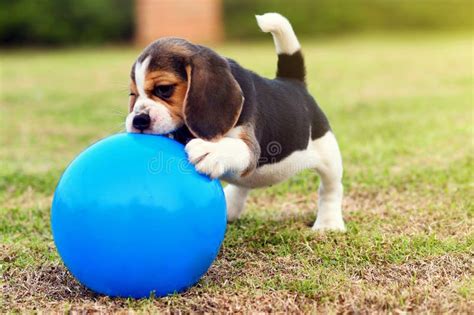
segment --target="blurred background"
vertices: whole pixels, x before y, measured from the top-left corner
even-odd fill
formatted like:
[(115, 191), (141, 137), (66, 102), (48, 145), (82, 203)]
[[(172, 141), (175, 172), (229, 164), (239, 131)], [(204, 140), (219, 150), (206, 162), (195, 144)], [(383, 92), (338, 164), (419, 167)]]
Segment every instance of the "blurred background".
[(290, 19), (299, 36), (306, 37), (336, 36), (364, 32), (436, 31), (445, 30), (473, 29), (472, 0), (292, 0), (134, 0), (0, 0), (0, 42), (2, 46), (35, 46), (94, 45), (117, 43), (131, 43), (146, 44), (160, 36), (173, 35), (187, 38), (191, 40), (210, 43), (228, 40), (240, 41), (261, 38), (254, 21), (253, 15), (272, 11), (281, 13)]
[[(468, 0), (166, 0), (0, 0), (0, 175), (16, 181), (18, 174), (38, 174), (41, 179), (50, 178), (52, 184), (66, 164), (87, 145), (102, 137), (121, 130), (127, 110), (130, 67), (142, 49), (160, 36), (179, 36), (211, 47), (218, 52), (267, 77), (275, 76), (276, 56), (271, 36), (259, 30), (253, 15), (268, 12), (278, 12), (288, 17), (301, 41), (307, 64), (309, 90), (316, 98), (328, 116), (341, 144), (347, 164), (346, 185), (365, 183), (376, 177), (376, 185), (387, 183), (387, 176), (413, 176), (413, 169), (400, 166), (398, 159), (403, 157), (403, 164), (428, 166), (425, 157), (429, 157), (433, 167), (447, 155), (454, 157), (453, 152), (466, 152), (465, 142), (472, 142), (472, 56), (473, 0)], [(410, 141), (400, 130), (419, 135)], [(433, 139), (448, 142), (449, 146), (435, 143)], [(288, 183), (300, 182), (306, 177), (302, 176)], [(454, 148), (454, 138), (459, 140), (459, 147)], [(446, 130), (446, 119), (453, 121)], [(316, 186), (316, 179), (309, 177), (311, 182)]]

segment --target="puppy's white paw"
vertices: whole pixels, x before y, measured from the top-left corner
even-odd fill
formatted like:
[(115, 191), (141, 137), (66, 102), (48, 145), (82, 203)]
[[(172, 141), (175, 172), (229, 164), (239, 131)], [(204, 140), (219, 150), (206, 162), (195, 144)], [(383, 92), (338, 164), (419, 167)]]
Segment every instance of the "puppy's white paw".
[(344, 222), (342, 219), (320, 220), (319, 221), (319, 217), (314, 224), (312, 228), (313, 231), (323, 232), (326, 231), (332, 231), (345, 232), (346, 230)]
[(213, 178), (218, 178), (228, 172), (237, 173), (243, 172), (248, 166), (250, 162), (250, 154), (248, 146), (240, 139), (224, 137), (216, 142), (207, 141), (197, 138), (190, 141), (185, 148), (190, 162), (195, 165), (196, 169), (200, 172), (208, 175)]
[(185, 150), (187, 152), (189, 161), (194, 164), (197, 171), (204, 174), (208, 175), (212, 178), (217, 178), (221, 176), (225, 173), (226, 169), (216, 149), (216, 143), (211, 142), (200, 139), (193, 139), (186, 145)]

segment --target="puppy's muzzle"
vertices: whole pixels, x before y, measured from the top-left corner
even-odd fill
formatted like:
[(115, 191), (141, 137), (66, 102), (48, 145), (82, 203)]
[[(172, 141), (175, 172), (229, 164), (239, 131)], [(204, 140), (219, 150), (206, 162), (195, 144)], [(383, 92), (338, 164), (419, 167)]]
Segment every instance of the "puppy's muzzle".
[(147, 114), (139, 114), (134, 117), (132, 123), (133, 127), (141, 131), (142, 131), (150, 127), (151, 121), (150, 116)]

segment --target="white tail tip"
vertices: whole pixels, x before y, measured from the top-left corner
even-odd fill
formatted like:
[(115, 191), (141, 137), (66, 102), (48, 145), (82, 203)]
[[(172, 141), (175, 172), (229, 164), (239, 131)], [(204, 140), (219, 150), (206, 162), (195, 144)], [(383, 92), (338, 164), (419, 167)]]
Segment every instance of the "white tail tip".
[(288, 54), (290, 55), (301, 49), (301, 47), (290, 23), (287, 18), (278, 13), (266, 13), (262, 15), (256, 15), (257, 23), (262, 31), (268, 33), (268, 32), (272, 33), (274, 41), (276, 48), (277, 54)]

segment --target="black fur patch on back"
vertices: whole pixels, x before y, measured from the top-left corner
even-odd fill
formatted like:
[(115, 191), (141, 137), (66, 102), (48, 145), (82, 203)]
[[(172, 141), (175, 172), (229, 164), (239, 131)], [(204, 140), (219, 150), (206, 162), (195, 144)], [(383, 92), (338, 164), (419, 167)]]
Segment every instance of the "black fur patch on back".
[(306, 73), (304, 63), (304, 59), (302, 54), (300, 50), (299, 50), (291, 55), (287, 54), (278, 54), (278, 61), (277, 72), (276, 76), (280, 78), (284, 78), (295, 79), (304, 82)]
[(279, 78), (272, 80), (264, 78), (250, 71), (243, 68), (234, 61), (229, 60), (233, 75), (241, 87), (245, 97), (243, 109), (237, 125), (248, 125), (253, 126), (256, 139), (260, 147), (260, 155), (257, 167), (279, 162), (294, 152), (306, 149), (310, 139), (314, 140), (324, 135), (330, 128), (328, 120), (315, 101), (308, 92), (303, 82), (299, 80), (284, 78)]

